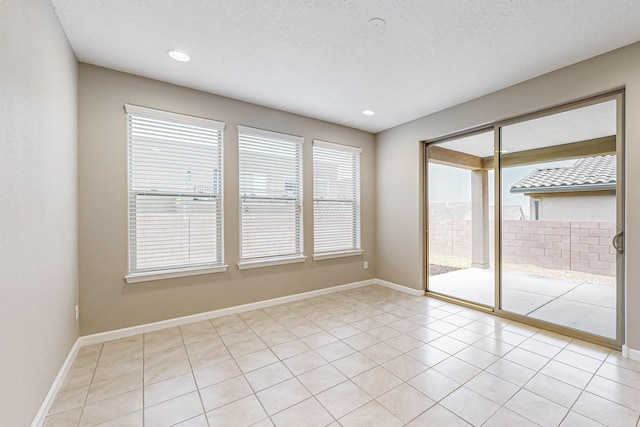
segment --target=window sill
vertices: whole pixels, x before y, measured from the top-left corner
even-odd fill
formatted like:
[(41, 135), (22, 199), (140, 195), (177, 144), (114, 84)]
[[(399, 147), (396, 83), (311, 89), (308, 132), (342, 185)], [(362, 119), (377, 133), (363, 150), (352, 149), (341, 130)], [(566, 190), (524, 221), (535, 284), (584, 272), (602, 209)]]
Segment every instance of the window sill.
[(125, 276), (126, 283), (135, 283), (149, 281), (166, 279), (213, 273), (225, 272), (229, 266), (225, 265), (221, 266), (213, 267), (200, 267), (177, 269), (160, 271), (156, 271), (137, 273), (130, 273)]
[(363, 254), (363, 250), (352, 250), (348, 251), (334, 252), (329, 253), (315, 254), (313, 256), (314, 261), (331, 259), (338, 258), (354, 256), (358, 256)]
[(271, 258), (255, 260), (250, 260), (240, 261), (238, 264), (238, 268), (239, 270), (272, 266), (304, 262), (308, 257), (300, 255), (302, 256), (281, 257), (275, 258)]

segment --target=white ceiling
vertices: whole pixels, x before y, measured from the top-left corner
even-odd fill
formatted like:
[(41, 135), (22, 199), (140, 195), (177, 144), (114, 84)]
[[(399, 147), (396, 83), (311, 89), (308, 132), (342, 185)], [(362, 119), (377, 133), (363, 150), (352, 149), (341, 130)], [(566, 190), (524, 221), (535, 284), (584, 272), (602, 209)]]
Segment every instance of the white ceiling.
[[(640, 0), (194, 0), (51, 0), (79, 61), (123, 71), (374, 132), (379, 131), (640, 40)], [(191, 55), (191, 63), (181, 63), (171, 60), (165, 52), (169, 49), (180, 49)], [(387, 25), (366, 25), (371, 18), (383, 18)], [(369, 108), (377, 112), (373, 117), (362, 116), (361, 111)]]

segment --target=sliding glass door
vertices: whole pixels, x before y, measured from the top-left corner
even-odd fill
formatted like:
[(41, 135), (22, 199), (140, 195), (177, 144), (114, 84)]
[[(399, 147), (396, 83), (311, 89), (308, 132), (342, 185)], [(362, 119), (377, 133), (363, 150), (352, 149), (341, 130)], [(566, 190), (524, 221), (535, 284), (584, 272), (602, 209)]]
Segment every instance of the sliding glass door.
[(493, 232), (493, 209), (489, 209), (493, 202), (493, 170), (486, 166), (486, 159), (492, 159), (494, 143), (493, 131), (486, 131), (432, 145), (427, 148), (428, 170), (428, 228), (429, 232), (428, 269), (430, 292), (489, 307), (494, 307)]
[(427, 292), (434, 296), (445, 297), (489, 308), (502, 315), (597, 342), (612, 345), (621, 345), (623, 309), (623, 163), (622, 92), (503, 122), (469, 133), (427, 142), (426, 158), (427, 274)]
[[(501, 310), (612, 340), (618, 338), (619, 298), (617, 266), (622, 258), (618, 252), (622, 249), (615, 236), (622, 231), (621, 153), (621, 133), (618, 127), (618, 97), (610, 97), (575, 108), (564, 110), (500, 127), (499, 171), (500, 177), (500, 226), (501, 257), (500, 270)], [(507, 212), (517, 208), (523, 211), (524, 219), (519, 221), (509, 218)]]

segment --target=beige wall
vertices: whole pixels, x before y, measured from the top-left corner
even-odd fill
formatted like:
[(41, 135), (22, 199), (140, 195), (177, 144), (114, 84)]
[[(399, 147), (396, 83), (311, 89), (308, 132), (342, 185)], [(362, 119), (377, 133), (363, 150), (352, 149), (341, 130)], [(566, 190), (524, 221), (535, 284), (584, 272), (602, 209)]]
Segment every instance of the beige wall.
[(533, 206), (533, 199), (540, 199), (539, 210), (540, 220), (605, 221), (615, 221), (616, 217), (616, 200), (615, 191), (588, 192), (560, 193), (550, 193), (536, 194), (531, 196), (531, 208), (530, 212), (534, 213)]
[[(377, 211), (377, 274), (380, 278), (418, 289), (425, 289), (421, 252), (424, 242), (422, 218), (423, 200), (420, 185), (422, 177), (421, 140), (430, 138), (563, 103), (617, 88), (626, 87), (626, 165), (633, 165), (640, 157), (640, 96), (640, 43), (632, 45), (456, 106), (383, 132), (377, 135), (377, 172), (378, 176)], [(640, 253), (640, 193), (632, 183), (640, 182), (640, 168), (627, 167), (626, 172), (626, 245), (626, 306), (630, 308), (626, 313), (627, 344), (633, 349), (640, 349), (640, 280), (640, 263), (635, 259)]]
[[(166, 319), (374, 278), (375, 269), (375, 142), (372, 134), (283, 112), (90, 65), (79, 64), (79, 230), (81, 335), (121, 328)], [(126, 116), (123, 107), (127, 103), (209, 118), (226, 122), (224, 137), (225, 175), (225, 259), (229, 267), (228, 272), (131, 284), (126, 284), (123, 277), (127, 272), (127, 138)], [(303, 263), (238, 271), (238, 167), (237, 128), (239, 124), (297, 135), (304, 137), (304, 254), (310, 257)], [(312, 143), (313, 138), (362, 147), (361, 166), (362, 238), (363, 256), (317, 261), (311, 259), (313, 249), (312, 196)], [(368, 271), (363, 269), (363, 260), (370, 262)]]
[(421, 177), (424, 171), (423, 160), (423, 148), (416, 136), (424, 132), (419, 128), (412, 129), (414, 124), (410, 123), (381, 133), (376, 136), (377, 207), (376, 211), (377, 221), (376, 231), (377, 235), (377, 249), (376, 268), (377, 278), (389, 281), (416, 289), (423, 289), (424, 265), (424, 235), (420, 236), (421, 230), (425, 230), (422, 197), (424, 187)]
[(77, 253), (77, 64), (49, 0), (5, 0), (0, 3), (0, 48), (3, 58), (0, 62), (0, 194), (0, 340), (2, 349), (0, 353), (0, 424), (4, 426), (25, 426), (30, 424), (78, 335), (74, 312), (78, 296)]

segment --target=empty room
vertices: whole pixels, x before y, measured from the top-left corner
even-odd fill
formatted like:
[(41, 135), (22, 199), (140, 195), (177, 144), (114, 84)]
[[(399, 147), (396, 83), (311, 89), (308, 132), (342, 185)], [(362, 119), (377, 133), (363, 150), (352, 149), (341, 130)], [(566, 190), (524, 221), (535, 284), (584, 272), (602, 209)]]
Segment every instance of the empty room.
[(241, 0), (0, 0), (0, 201), (0, 312), (3, 349), (0, 353), (0, 426), (619, 426), (640, 427), (640, 208), (640, 167), (640, 26), (640, 3), (632, 0), (496, 1)]

